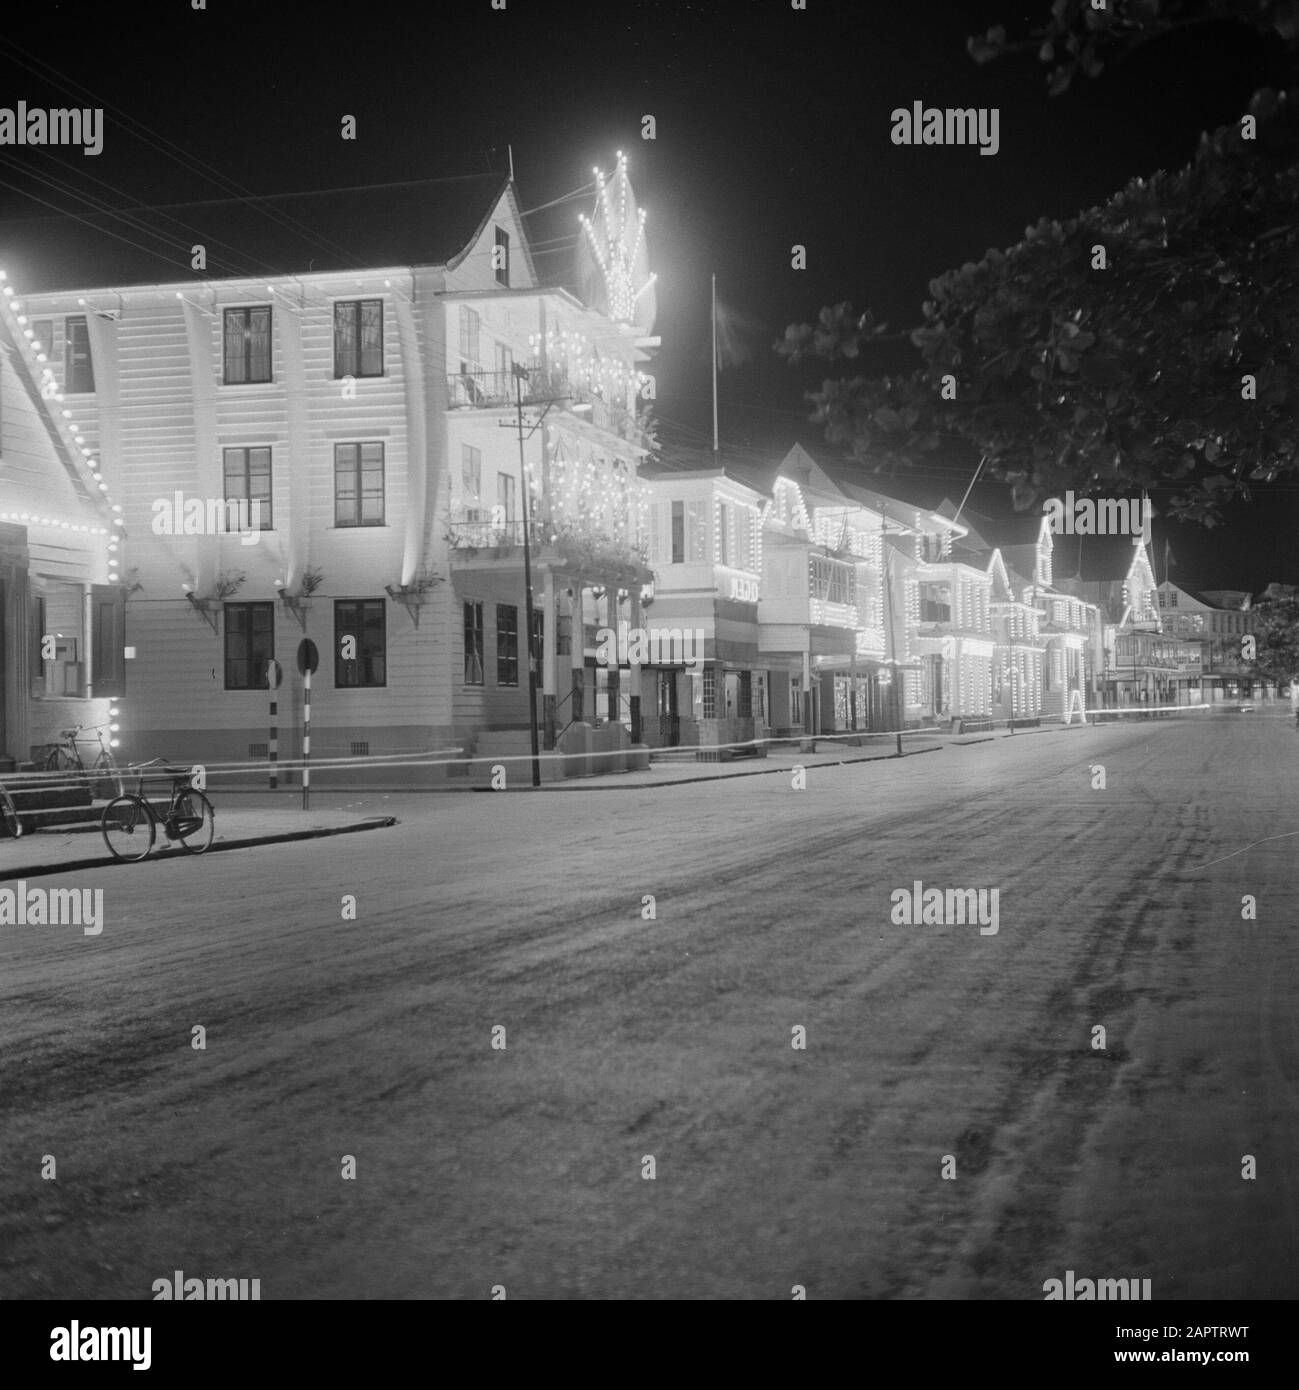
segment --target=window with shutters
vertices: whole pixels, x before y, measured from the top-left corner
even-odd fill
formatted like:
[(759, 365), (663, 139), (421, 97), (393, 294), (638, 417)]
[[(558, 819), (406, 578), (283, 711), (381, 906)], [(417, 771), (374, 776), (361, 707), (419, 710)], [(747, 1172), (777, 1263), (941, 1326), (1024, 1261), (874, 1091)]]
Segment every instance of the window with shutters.
[(688, 503), (687, 512), (687, 554), (691, 563), (706, 562), (708, 546), (705, 527), (707, 515), (706, 503), (698, 501)]
[(515, 687), (519, 685), (518, 609), (516, 605), (496, 604), (497, 665), (496, 685), (504, 687)]
[(91, 585), (92, 619), (91, 645), (92, 655), (91, 679), (95, 698), (117, 698), (125, 695), (125, 598), (123, 589), (115, 585)]
[(517, 492), (516, 487), (516, 480), (513, 475), (505, 473), (497, 473), (497, 505), (500, 509), (499, 516), (504, 525), (511, 525), (516, 519), (515, 513)]
[(479, 686), (484, 685), (483, 662), (483, 605), (481, 601), (464, 601), (463, 609), (464, 684)]
[(461, 305), (459, 319), (460, 370), (463, 373), (477, 373), (481, 371), (480, 348), (480, 318), (477, 311), (466, 305)]
[(40, 595), (32, 595), (31, 600), (31, 615), (30, 619), (32, 647), (30, 655), (31, 673), (31, 693), (35, 696), (44, 696), (46, 688), (46, 665), (44, 653), (44, 636), (46, 632), (46, 599)]
[(465, 509), (465, 521), (477, 521), (481, 519), (482, 481), (482, 458), (480, 449), (472, 445), (462, 444), (462, 502)]

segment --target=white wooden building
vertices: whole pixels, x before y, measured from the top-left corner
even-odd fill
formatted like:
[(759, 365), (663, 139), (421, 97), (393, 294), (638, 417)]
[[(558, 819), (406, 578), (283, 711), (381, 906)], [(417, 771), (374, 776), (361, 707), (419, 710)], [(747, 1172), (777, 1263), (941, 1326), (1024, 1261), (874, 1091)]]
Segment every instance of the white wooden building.
[(78, 428), (66, 414), (61, 392), (45, 384), (49, 346), (38, 337), (28, 306), (5, 275), (0, 276), (0, 771), (9, 771), (40, 758), (64, 728), (102, 725), (107, 739), (114, 698), (122, 694), (123, 658), (122, 601), (117, 580), (122, 528), (121, 504), (113, 501)]
[[(512, 182), (480, 177), (413, 195), (399, 206), (352, 209), (367, 235), (346, 252), (306, 255), (299, 235), (278, 241), (259, 223), (213, 236), (212, 255), (231, 242), (283, 270), (222, 276), (184, 267), (162, 282), (47, 290), (25, 296), (70, 415), (124, 513), (128, 699), (121, 737), (128, 753), (259, 768), (268, 753), (268, 661), (279, 663), (281, 756), (295, 754), (302, 702), (295, 653), (308, 636), (321, 654), (313, 689), (313, 758), (419, 760), (434, 750), (475, 754), (494, 737), (515, 746), (528, 725), (528, 663), (521, 547), (524, 469), (537, 550), (532, 567), (552, 739), (572, 686), (559, 655), (561, 619), (582, 632), (597, 590), (626, 591), (644, 535), (637, 476), (642, 329), (538, 281)], [(338, 198), (294, 208), (298, 220), (342, 247), (343, 208)]]

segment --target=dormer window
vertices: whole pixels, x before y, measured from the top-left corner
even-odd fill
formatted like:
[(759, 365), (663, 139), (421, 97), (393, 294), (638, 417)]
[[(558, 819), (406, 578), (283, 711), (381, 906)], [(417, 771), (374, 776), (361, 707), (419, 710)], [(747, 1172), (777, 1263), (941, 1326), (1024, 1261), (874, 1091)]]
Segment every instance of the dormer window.
[(500, 227), (495, 227), (495, 244), (493, 250), (493, 265), (496, 283), (502, 287), (508, 288), (510, 284), (510, 271), (509, 267), (510, 251), (510, 238), (508, 233)]

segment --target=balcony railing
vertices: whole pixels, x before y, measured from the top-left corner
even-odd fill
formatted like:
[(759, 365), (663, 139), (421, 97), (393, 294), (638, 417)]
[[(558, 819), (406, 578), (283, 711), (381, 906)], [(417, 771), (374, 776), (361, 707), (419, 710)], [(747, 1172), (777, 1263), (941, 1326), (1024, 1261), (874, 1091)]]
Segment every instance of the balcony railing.
[[(598, 428), (633, 442), (639, 442), (641, 427), (636, 414), (620, 403), (611, 402), (584, 384), (569, 379), (564, 372), (553, 368), (545, 373), (538, 367), (528, 367), (522, 391), (523, 405), (559, 399), (591, 407), (583, 417)], [(463, 371), (448, 375), (448, 401), (451, 409), (497, 409), (515, 405), (517, 397), (515, 372)]]
[[(449, 540), (453, 550), (476, 549), (500, 549), (523, 546), (524, 524), (520, 519), (495, 525), (488, 521), (457, 521), (450, 523)], [(529, 539), (532, 546), (540, 546), (547, 538), (540, 523), (534, 520), (529, 523)]]
[[(448, 395), (451, 408), (495, 408), (514, 405), (516, 400), (516, 379), (513, 371), (499, 372), (474, 371), (456, 373), (448, 376)], [(526, 403), (532, 391), (531, 375), (523, 386), (523, 398)]]

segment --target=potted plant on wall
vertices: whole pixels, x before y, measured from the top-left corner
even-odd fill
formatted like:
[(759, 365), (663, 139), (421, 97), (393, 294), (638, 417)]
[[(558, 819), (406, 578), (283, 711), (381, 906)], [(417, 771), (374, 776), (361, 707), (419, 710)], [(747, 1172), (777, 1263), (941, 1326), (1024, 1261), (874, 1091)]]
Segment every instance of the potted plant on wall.
[(419, 610), (425, 603), (436, 585), (442, 582), (443, 576), (422, 569), (413, 580), (408, 583), (393, 585), (385, 585), (385, 591), (390, 599), (401, 604), (411, 617), (417, 628), (419, 621)]

